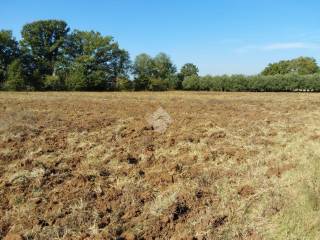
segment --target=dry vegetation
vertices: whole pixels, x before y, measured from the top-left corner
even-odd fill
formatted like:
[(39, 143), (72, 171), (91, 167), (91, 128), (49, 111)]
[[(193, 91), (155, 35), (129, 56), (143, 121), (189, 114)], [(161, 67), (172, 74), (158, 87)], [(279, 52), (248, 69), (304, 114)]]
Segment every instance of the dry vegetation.
[[(0, 239), (185, 239), (320, 239), (320, 166), (319, 162), (320, 144), (320, 94), (286, 93), (189, 93), (181, 92), (149, 93), (9, 93), (1, 92), (0, 100)], [(148, 120), (160, 106), (171, 116), (168, 129), (162, 132), (155, 131)]]

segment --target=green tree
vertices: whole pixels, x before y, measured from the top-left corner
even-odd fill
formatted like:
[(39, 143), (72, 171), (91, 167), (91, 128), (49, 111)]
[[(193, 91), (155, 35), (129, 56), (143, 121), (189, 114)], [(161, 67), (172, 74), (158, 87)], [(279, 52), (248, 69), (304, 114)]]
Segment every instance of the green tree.
[(154, 63), (153, 59), (148, 55), (143, 53), (139, 55), (135, 58), (133, 66), (134, 82), (134, 86), (135, 90), (147, 90), (149, 86), (150, 82), (154, 75), (155, 70)]
[(280, 61), (280, 62), (270, 64), (263, 70), (261, 74), (264, 75), (291, 74), (292, 73), (303, 75), (316, 73), (320, 70), (314, 58), (304, 57), (300, 57), (295, 59), (291, 60)]
[(25, 78), (23, 74), (23, 68), (20, 60), (18, 59), (16, 59), (9, 65), (8, 70), (7, 78), (5, 82), (4, 87), (7, 90), (11, 90), (15, 91), (24, 90), (26, 89), (26, 85)]
[(103, 90), (107, 89), (106, 73), (103, 70), (96, 68), (94, 59), (93, 59), (88, 56), (83, 56), (78, 58), (72, 65), (66, 80), (67, 87), (71, 90), (82, 90), (80, 91), (87, 90)]
[(118, 77), (116, 81), (116, 89), (119, 91), (127, 91), (132, 89), (132, 80), (131, 82), (128, 78), (124, 77)]
[(15, 59), (19, 56), (19, 52), (18, 43), (13, 37), (11, 31), (3, 30), (1, 30), (0, 33), (0, 89), (3, 84), (6, 77), (7, 69), (9, 64)]
[(191, 75), (193, 76), (187, 76), (182, 83), (183, 89), (188, 90), (199, 90), (200, 88), (200, 77), (196, 75)]
[(153, 60), (154, 64), (154, 75), (156, 78), (160, 78), (163, 80), (168, 79), (173, 75), (176, 73), (176, 68), (174, 64), (172, 62), (169, 56), (164, 53), (159, 53), (159, 54), (155, 56)]
[(63, 80), (58, 76), (57, 75), (53, 76), (51, 75), (47, 75), (44, 80), (44, 88), (47, 90), (52, 90), (57, 91), (66, 89), (65, 88), (65, 84)]
[(85, 90), (88, 88), (87, 77), (87, 75), (85, 67), (83, 64), (77, 64), (75, 63), (71, 69), (65, 80), (65, 84), (68, 90), (78, 91)]
[(137, 56), (135, 60), (133, 65), (134, 83), (136, 90), (164, 90), (169, 88), (174, 89), (176, 88), (176, 84), (177, 80), (175, 77), (176, 68), (169, 57), (169, 56), (163, 53), (159, 53), (155, 58), (153, 58), (146, 54), (141, 54)]
[(52, 75), (55, 71), (54, 67), (57, 60), (61, 54), (63, 45), (69, 29), (66, 22), (58, 20), (43, 20), (37, 21), (24, 25), (21, 33), (22, 35), (21, 45), (23, 49), (31, 55), (36, 62), (39, 73), (43, 76), (48, 75)]
[(173, 90), (182, 89), (182, 84), (179, 79), (179, 75), (178, 74), (174, 74), (172, 75), (167, 79), (166, 80), (168, 83), (168, 88), (169, 90)]
[(58, 69), (68, 72), (70, 68), (74, 68), (74, 64), (76, 61), (76, 65), (81, 65), (87, 80), (86, 81), (88, 85), (86, 90), (110, 90), (116, 88), (116, 79), (119, 77), (126, 77), (130, 68), (129, 54), (126, 50), (120, 49), (118, 43), (114, 41), (112, 37), (108, 36), (102, 36), (99, 32), (89, 31), (90, 32), (75, 30), (70, 36), (66, 42), (66, 54), (67, 56), (64, 62), (60, 61), (62, 63)]
[(212, 76), (208, 75), (205, 76), (200, 78), (199, 85), (199, 89), (202, 90), (216, 90), (214, 84), (214, 80)]
[(292, 72), (295, 73), (302, 75), (313, 74), (318, 72), (319, 70), (319, 66), (318, 66), (316, 61), (314, 58), (304, 57), (300, 57), (298, 58), (293, 60), (292, 63)]
[(176, 89), (176, 80), (175, 78), (176, 68), (169, 56), (164, 53), (160, 53), (155, 56), (153, 60), (154, 64), (153, 78), (151, 80), (150, 84), (149, 89), (156, 91), (161, 91), (168, 90), (169, 86), (172, 89)]
[(168, 79), (154, 78), (152, 78), (149, 84), (149, 90), (154, 91), (163, 91), (168, 90), (169, 86), (169, 82)]
[(188, 64), (184, 64), (181, 69), (180, 72), (184, 78), (185, 77), (194, 75), (198, 75), (199, 71), (198, 67), (195, 65), (191, 63), (186, 63)]
[(198, 76), (198, 74), (199, 70), (198, 70), (197, 66), (191, 63), (188, 63), (184, 64), (180, 70), (180, 71), (177, 76), (178, 78), (177, 87), (175, 88), (180, 89), (182, 89), (182, 83), (185, 79), (186, 77), (195, 75)]

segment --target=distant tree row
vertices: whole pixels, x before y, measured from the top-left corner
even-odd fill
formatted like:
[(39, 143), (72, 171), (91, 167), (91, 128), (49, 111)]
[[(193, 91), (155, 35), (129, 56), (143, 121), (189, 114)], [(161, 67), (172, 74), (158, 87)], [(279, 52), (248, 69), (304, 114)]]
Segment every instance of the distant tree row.
[(317, 64), (315, 59), (306, 57), (301, 57), (294, 59), (270, 64), (258, 75), (251, 76), (239, 75), (234, 75), (212, 76), (208, 75), (203, 77), (193, 75), (185, 79), (182, 84), (184, 90), (196, 90), (219, 91), (251, 91), (260, 92), (271, 91), (275, 92), (280, 91), (320, 91), (320, 76), (319, 67)]
[(193, 64), (187, 63), (178, 71), (168, 55), (161, 53), (153, 57), (143, 53), (139, 55), (131, 63), (128, 51), (119, 47), (118, 43), (110, 36), (104, 36), (98, 32), (75, 30), (71, 32), (66, 22), (58, 20), (43, 20), (24, 25), (21, 32), (22, 38), (19, 42), (12, 36), (12, 32), (7, 30), (0, 31), (0, 88), (6, 90), (71, 90), (78, 91), (134, 90), (138, 91), (143, 90), (159, 91), (179, 89), (190, 90), (236, 91), (320, 91), (320, 81), (319, 68), (314, 58), (302, 57), (287, 61), (270, 64), (259, 75), (253, 76), (236, 75), (212, 76), (199, 77), (198, 68)]
[(281, 75), (282, 74), (272, 75), (258, 75), (252, 76), (238, 75), (234, 75), (212, 76), (208, 75), (203, 77), (192, 77), (188, 78), (183, 82), (185, 90), (193, 90), (216, 91), (228, 91), (232, 92), (239, 91), (262, 92), (281, 92), (304, 91), (315, 91), (320, 92), (320, 74), (316, 73), (315, 74), (301, 75), (293, 73)]

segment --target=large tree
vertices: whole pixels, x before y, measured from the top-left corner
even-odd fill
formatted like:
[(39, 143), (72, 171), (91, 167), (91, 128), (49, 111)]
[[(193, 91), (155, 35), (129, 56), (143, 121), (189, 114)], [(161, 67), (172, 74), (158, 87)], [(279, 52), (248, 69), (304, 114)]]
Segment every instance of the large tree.
[(164, 53), (159, 53), (159, 54), (155, 56), (153, 60), (154, 64), (154, 66), (155, 72), (154, 70), (155, 77), (157, 77), (163, 80), (168, 79), (173, 75), (174, 75), (176, 71), (176, 67), (175, 66), (172, 62), (169, 56)]
[(1, 30), (0, 33), (0, 88), (3, 83), (6, 77), (7, 73), (7, 69), (9, 65), (12, 61), (18, 57), (19, 53), (18, 42), (13, 38), (12, 33), (11, 31), (3, 30)]
[(269, 64), (262, 72), (261, 74), (264, 75), (270, 75), (285, 74), (294, 73), (302, 75), (312, 74), (318, 72), (319, 68), (314, 58), (304, 57), (300, 57), (295, 59), (291, 60), (280, 61), (276, 63)]
[(177, 89), (182, 89), (182, 82), (188, 77), (194, 76), (198, 76), (198, 73), (199, 71), (197, 66), (191, 63), (187, 63), (182, 66), (182, 67), (179, 74), (178, 73)]
[(139, 55), (135, 58), (133, 66), (134, 82), (134, 86), (136, 90), (147, 90), (149, 86), (151, 80), (154, 75), (155, 70), (153, 58), (147, 54), (144, 53)]
[(184, 77), (196, 75), (198, 75), (199, 71), (198, 67), (195, 65), (191, 63), (187, 63), (183, 65), (180, 71), (181, 75)]
[(154, 75), (150, 83), (149, 89), (158, 91), (161, 90), (166, 90), (169, 88), (175, 89), (176, 87), (176, 77), (175, 79), (176, 68), (174, 64), (172, 62), (169, 56), (164, 53), (159, 53), (159, 54), (155, 56), (153, 60), (154, 64), (154, 72), (153, 70)]
[(37, 68), (41, 76), (50, 75), (54, 74), (55, 68), (54, 68), (58, 58), (62, 53), (62, 48), (64, 44), (69, 29), (66, 22), (58, 20), (42, 20), (40, 21), (36, 21), (29, 24), (24, 25), (21, 33), (22, 37), (21, 44), (24, 51), (29, 53), (37, 64)]
[(148, 90), (146, 89), (155, 90), (165, 90), (167, 89), (176, 82), (175, 77), (176, 68), (169, 57), (169, 56), (163, 53), (160, 53), (153, 58), (146, 54), (141, 54), (137, 56), (134, 62), (133, 67), (133, 72), (135, 77), (134, 84), (136, 90)]
[(192, 76), (187, 76), (182, 83), (183, 87), (183, 89), (188, 90), (199, 90), (200, 86), (200, 77), (197, 75), (190, 75)]
[[(69, 75), (79, 75), (75, 72), (80, 68), (84, 75), (82, 79), (84, 78), (86, 83), (86, 90), (108, 90), (116, 88), (116, 82), (117, 78), (127, 76), (129, 69), (129, 55), (127, 51), (120, 49), (118, 43), (114, 41), (112, 37), (108, 36), (102, 36), (99, 32), (89, 31), (83, 31), (75, 30), (69, 37), (66, 42), (65, 51), (65, 64), (70, 65), (65, 68), (69, 70)], [(76, 80), (76, 78), (69, 76), (69, 80), (71, 79)], [(62, 64), (59, 68), (61, 68)]]

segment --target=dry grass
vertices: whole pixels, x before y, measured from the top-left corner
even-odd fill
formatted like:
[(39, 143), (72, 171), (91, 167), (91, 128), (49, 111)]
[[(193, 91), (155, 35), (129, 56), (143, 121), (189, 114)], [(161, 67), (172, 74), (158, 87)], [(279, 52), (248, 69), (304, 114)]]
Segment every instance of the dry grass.
[[(319, 94), (295, 93), (202, 93), (196, 92), (132, 93), (11, 93), (1, 92), (0, 100), (0, 239), (13, 233), (22, 235), (25, 239), (250, 239), (320, 239), (320, 234), (320, 101)], [(160, 107), (170, 115), (170, 120), (165, 115), (167, 127), (162, 125), (160, 116), (156, 116), (156, 124), (149, 123), (152, 116)], [(161, 126), (161, 131), (156, 131), (155, 126)]]

